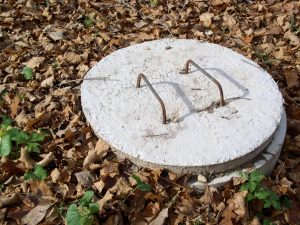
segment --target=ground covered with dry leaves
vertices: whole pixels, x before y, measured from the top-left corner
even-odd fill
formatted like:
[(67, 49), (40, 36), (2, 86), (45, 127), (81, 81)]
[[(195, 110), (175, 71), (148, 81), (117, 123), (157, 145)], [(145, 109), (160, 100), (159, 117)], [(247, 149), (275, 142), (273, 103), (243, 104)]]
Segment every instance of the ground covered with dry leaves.
[[(235, 0), (163, 0), (159, 2), (138, 0), (106, 0), (100, 1), (88, 0), (0, 0), (0, 92), (1, 136), (3, 144), (5, 133), (13, 127), (19, 136), (9, 145), (0, 146), (3, 156), (9, 147), (13, 151), (7, 156), (1, 157), (0, 168), (0, 224), (64, 224), (67, 208), (73, 203), (77, 203), (86, 191), (93, 190), (94, 195), (91, 201), (97, 203), (101, 210), (94, 213), (94, 224), (150, 224), (154, 225), (171, 224), (272, 224), (300, 224), (300, 86), (299, 82), (300, 64), (300, 2), (289, 0), (273, 0), (257, 1)], [(221, 189), (207, 188), (204, 194), (199, 194), (186, 187), (187, 176), (177, 176), (167, 171), (154, 171), (138, 168), (127, 161), (118, 161), (105, 142), (97, 139), (90, 127), (86, 122), (81, 109), (80, 94), (80, 84), (86, 72), (103, 57), (118, 49), (137, 43), (165, 37), (172, 38), (189, 38), (217, 43), (235, 50), (258, 63), (271, 74), (278, 84), (283, 95), (288, 116), (288, 128), (285, 144), (280, 159), (271, 176), (264, 180), (265, 185), (282, 197), (288, 199), (290, 207), (283, 210), (264, 208), (260, 201), (245, 202), (245, 193), (239, 191), (242, 180), (238, 178)], [(133, 174), (143, 182), (139, 186)], [(5, 115), (11, 118), (12, 122), (9, 126), (9, 120)]]

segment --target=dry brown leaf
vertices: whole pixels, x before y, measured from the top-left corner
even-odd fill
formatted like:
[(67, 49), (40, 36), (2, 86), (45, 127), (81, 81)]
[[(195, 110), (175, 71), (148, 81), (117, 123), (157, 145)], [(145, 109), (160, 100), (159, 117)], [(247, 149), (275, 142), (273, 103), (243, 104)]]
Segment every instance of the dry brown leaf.
[(200, 16), (200, 21), (203, 22), (203, 25), (208, 28), (210, 27), (212, 22), (212, 17), (213, 19), (214, 15), (213, 13), (204, 12), (206, 13), (202, 13)]
[(160, 212), (155, 219), (150, 222), (149, 225), (164, 225), (168, 217), (169, 213), (169, 208), (165, 208), (161, 211)]
[(75, 178), (76, 177), (79, 184), (83, 186), (87, 187), (87, 188), (92, 186), (94, 182), (95, 178), (89, 171), (82, 171), (84, 172), (79, 172), (75, 174)]
[(142, 41), (151, 40), (155, 38), (153, 34), (149, 34), (142, 32), (138, 34), (138, 39)]
[(284, 73), (286, 81), (289, 87), (297, 86), (299, 85), (299, 81), (298, 72), (296, 70), (290, 69), (291, 70), (286, 70)]
[(61, 173), (56, 167), (51, 173), (50, 175), (52, 180), (54, 183), (58, 183), (61, 179)]
[(45, 167), (51, 162), (55, 159), (55, 156), (53, 152), (51, 152), (47, 154), (40, 154), (40, 155), (43, 159), (36, 164), (38, 164), (44, 167)]
[(258, 37), (262, 36), (266, 34), (266, 28), (263, 27), (263, 28), (255, 30), (254, 32), (254, 36), (257, 37)]
[(219, 6), (225, 4), (227, 4), (231, 2), (231, 0), (211, 0), (211, 4), (214, 6)]
[(261, 224), (258, 218), (256, 217), (255, 217), (247, 224), (250, 225), (261, 225)]
[(297, 36), (289, 30), (290, 31), (288, 31), (284, 34), (284, 38), (288, 39), (289, 40), (291, 45), (294, 46), (299, 46), (300, 44), (300, 40), (298, 36)]
[(19, 107), (20, 100), (19, 97), (15, 97), (12, 101), (10, 105), (11, 110), (11, 114), (12, 118), (15, 118), (17, 114)]
[(300, 217), (299, 210), (291, 209), (289, 210), (284, 214), (285, 220), (289, 225), (299, 225)]
[(34, 57), (30, 59), (26, 64), (26, 66), (32, 68), (32, 69), (37, 68), (41, 65), (40, 64), (44, 62), (45, 58), (43, 57)]
[(96, 182), (92, 185), (97, 189), (97, 190), (100, 194), (105, 186), (105, 182), (104, 184), (103, 180), (100, 180)]
[(108, 191), (107, 191), (103, 198), (101, 198), (98, 202), (100, 209), (103, 208), (104, 204), (105, 204), (109, 201), (113, 199), (113, 194), (112, 194)]
[(228, 26), (230, 28), (234, 28), (237, 23), (235, 19), (232, 15), (226, 14), (225, 16), (224, 14), (223, 21), (223, 26)]
[(15, 119), (16, 122), (19, 127), (23, 127), (23, 126), (27, 125), (27, 124), (30, 120), (31, 119), (30, 116), (25, 113), (25, 110), (22, 110)]
[(100, 175), (104, 177), (108, 176), (113, 177), (119, 175), (119, 163), (107, 163), (100, 171)]
[(80, 55), (73, 52), (66, 52), (64, 55), (64, 59), (68, 62), (72, 64), (77, 64), (81, 62), (81, 58)]
[(41, 194), (41, 192), (43, 196), (45, 196), (49, 197), (49, 198), (54, 196), (52, 191), (51, 190), (49, 186), (46, 182), (47, 181), (41, 180), (43, 181), (36, 180), (35, 181), (31, 181), (29, 182), (31, 190), (34, 194)]
[(229, 225), (233, 224), (233, 221), (237, 221), (236, 222), (240, 221), (245, 218), (247, 210), (246, 211), (245, 196), (247, 195), (247, 191), (243, 191), (245, 192), (239, 192), (235, 193), (233, 197), (227, 201), (227, 205), (223, 213), (223, 219), (221, 222), (222, 225)]
[(113, 187), (109, 189), (110, 192), (117, 195), (118, 196), (124, 196), (124, 197), (128, 195), (132, 190), (132, 186), (131, 188), (129, 184), (123, 177), (119, 177), (121, 178), (118, 178), (117, 182)]
[(289, 175), (292, 180), (297, 183), (300, 183), (300, 172), (290, 172)]
[(41, 87), (48, 87), (46, 86), (52, 87), (53, 86), (54, 76), (51, 76), (45, 79), (41, 82)]
[(99, 36), (106, 42), (110, 41), (110, 38), (108, 34), (104, 32), (99, 32)]
[(94, 149), (90, 149), (88, 153), (88, 154), (84, 160), (83, 165), (86, 169), (88, 166), (88, 165), (92, 163), (101, 161), (102, 159), (106, 154), (110, 147), (103, 139), (99, 139)]
[(80, 64), (77, 68), (78, 72), (78, 77), (82, 78), (86, 73), (89, 69), (89, 67), (88, 66), (84, 64)]
[(35, 162), (32, 158), (31, 160), (31, 158), (28, 151), (23, 147), (22, 147), (20, 151), (20, 156), (19, 161), (23, 163), (28, 170), (30, 170), (34, 168)]
[(60, 31), (50, 32), (49, 32), (48, 36), (53, 40), (55, 41), (64, 39), (64, 33), (61, 29)]
[(43, 204), (35, 207), (28, 213), (22, 218), (22, 224), (32, 225), (36, 225), (43, 220), (48, 210), (51, 206), (51, 204)]
[(0, 209), (7, 206), (15, 204), (19, 199), (19, 194), (17, 193), (13, 193), (12, 195), (8, 197), (2, 196), (0, 196)]

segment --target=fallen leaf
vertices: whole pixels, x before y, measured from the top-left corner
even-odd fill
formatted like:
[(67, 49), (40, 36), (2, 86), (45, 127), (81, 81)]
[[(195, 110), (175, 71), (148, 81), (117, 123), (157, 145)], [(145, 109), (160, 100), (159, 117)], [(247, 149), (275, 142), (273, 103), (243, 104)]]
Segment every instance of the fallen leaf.
[(58, 183), (61, 179), (61, 173), (56, 167), (51, 173), (50, 175), (52, 180), (54, 183)]
[(17, 193), (13, 193), (12, 195), (8, 197), (2, 196), (0, 196), (0, 209), (7, 206), (15, 204), (19, 199), (19, 194)]
[(214, 15), (213, 13), (204, 12), (206, 13), (202, 13), (200, 16), (200, 21), (204, 23), (202, 24), (207, 28), (209, 28), (210, 27), (212, 22), (212, 17), (213, 19)]
[(98, 202), (100, 209), (103, 208), (104, 204), (105, 204), (109, 201), (113, 199), (113, 194), (112, 194), (108, 191), (107, 191), (103, 198), (101, 198)]
[(44, 181), (34, 180), (36, 181), (31, 181), (29, 182), (31, 191), (35, 194), (37, 194), (49, 197), (50, 198), (52, 198), (54, 196), (52, 191), (47, 183)]
[(251, 220), (250, 221), (248, 224), (249, 225), (261, 225), (261, 224), (258, 218), (256, 217), (255, 217)]
[(44, 167), (45, 167), (51, 162), (55, 159), (55, 156), (53, 152), (51, 152), (47, 154), (40, 154), (40, 155), (43, 159), (36, 164), (43, 166)]
[(237, 23), (235, 19), (232, 15), (226, 14), (223, 18), (223, 26), (229, 26), (227, 27), (231, 28), (235, 27), (236, 23)]
[(13, 118), (15, 118), (17, 114), (19, 107), (20, 99), (19, 97), (15, 97), (12, 101), (10, 105), (11, 110), (11, 114)]
[(299, 46), (300, 44), (300, 40), (298, 36), (297, 36), (289, 30), (284, 34), (284, 38), (288, 39), (289, 40), (291, 45), (294, 46)]
[(64, 39), (64, 32), (62, 31), (57, 31), (53, 32), (49, 32), (48, 35), (51, 39), (55, 41)]
[(164, 225), (169, 215), (169, 208), (165, 208), (161, 211), (160, 212), (155, 219), (150, 222), (149, 225)]
[(96, 144), (95, 148), (89, 150), (88, 154), (84, 160), (83, 165), (86, 169), (88, 166), (88, 165), (92, 163), (101, 161), (102, 159), (106, 154), (110, 147), (103, 139), (99, 139)]
[(22, 218), (22, 224), (32, 225), (36, 225), (43, 220), (47, 212), (47, 211), (51, 206), (51, 204), (45, 204), (43, 205), (39, 205), (35, 207), (27, 214)]
[(41, 87), (48, 87), (46, 86), (52, 87), (53, 86), (54, 76), (51, 76), (45, 79), (41, 82)]
[(99, 36), (106, 42), (108, 42), (110, 39), (109, 35), (107, 33), (103, 32), (99, 32)]
[(289, 87), (297, 86), (299, 85), (299, 81), (298, 72), (296, 70), (290, 69), (285, 71), (284, 72), (285, 78), (287, 83)]
[(300, 183), (300, 172), (290, 172), (289, 175), (292, 180), (297, 183)]
[(219, 6), (225, 4), (227, 4), (231, 2), (231, 0), (211, 0), (211, 4), (214, 6)]
[(38, 68), (43, 61), (44, 63), (45, 58), (43, 57), (34, 57), (30, 59), (26, 64), (27, 67), (34, 69), (34, 68)]
[(81, 58), (80, 55), (77, 54), (73, 52), (66, 52), (64, 55), (64, 59), (68, 62), (72, 64), (77, 64), (81, 62)]
[(82, 171), (84, 172), (79, 172), (75, 174), (75, 178), (76, 177), (79, 184), (84, 186), (87, 187), (87, 188), (92, 186), (94, 182), (95, 178), (89, 171)]
[(233, 195), (233, 197), (228, 200), (227, 201), (227, 205), (223, 213), (223, 219), (220, 224), (225, 225), (233, 225), (233, 221), (238, 222), (245, 218), (246, 214), (247, 210), (246, 212), (245, 196), (247, 195), (247, 191), (243, 191), (245, 192), (238, 192)]
[(23, 147), (22, 146), (20, 153), (21, 151), (19, 161), (23, 163), (24, 163), (25, 167), (29, 170), (33, 169), (35, 164), (35, 161), (32, 159), (31, 158), (29, 152)]

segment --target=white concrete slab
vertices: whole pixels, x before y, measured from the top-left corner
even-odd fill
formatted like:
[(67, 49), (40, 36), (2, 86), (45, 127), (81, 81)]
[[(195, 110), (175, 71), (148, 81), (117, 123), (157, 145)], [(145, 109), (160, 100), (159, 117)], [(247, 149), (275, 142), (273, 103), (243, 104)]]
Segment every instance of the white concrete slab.
[[(82, 107), (87, 120), (97, 135), (105, 140), (116, 149), (118, 154), (128, 157), (140, 166), (167, 168), (178, 173), (195, 173), (210, 171), (219, 172), (228, 170), (240, 165), (256, 156), (268, 145), (280, 121), (283, 108), (282, 104), (283, 100), (276, 84), (269, 74), (252, 61), (229, 49), (213, 44), (205, 43), (195, 40), (177, 40), (163, 39), (140, 44), (121, 49), (104, 58), (88, 72), (86, 78), (105, 77), (100, 80), (84, 80), (81, 89)], [(180, 73), (188, 59), (192, 59), (220, 82), (223, 87), (226, 105), (222, 107), (213, 107), (209, 110), (203, 110), (220, 100), (218, 90), (214, 83), (191, 65), (191, 73), (184, 75)], [(165, 104), (167, 115), (171, 120), (167, 125), (162, 124), (162, 118), (160, 105), (143, 81), (140, 89), (135, 88), (138, 73), (144, 73)]]
[(260, 154), (242, 166), (224, 174), (219, 175), (215, 175), (215, 178), (211, 179), (207, 183), (203, 182), (200, 182), (195, 178), (190, 179), (188, 183), (189, 186), (200, 192), (205, 190), (206, 185), (216, 187), (220, 187), (231, 180), (234, 177), (239, 177), (241, 172), (249, 173), (257, 169), (261, 171), (266, 175), (270, 175), (280, 155), (285, 138), (287, 125), (287, 121), (285, 112), (284, 112), (280, 123), (271, 142), (265, 150)]

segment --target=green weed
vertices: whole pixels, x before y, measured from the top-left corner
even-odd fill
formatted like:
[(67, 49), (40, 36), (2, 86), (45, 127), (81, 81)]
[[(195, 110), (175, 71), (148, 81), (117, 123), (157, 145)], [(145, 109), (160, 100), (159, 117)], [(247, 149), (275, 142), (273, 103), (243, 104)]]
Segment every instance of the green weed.
[(35, 167), (34, 171), (25, 173), (24, 178), (26, 180), (43, 180), (47, 178), (47, 171), (40, 165), (36, 164)]
[(32, 68), (26, 66), (26, 67), (23, 68), (22, 73), (25, 79), (28, 80), (32, 79), (33, 75), (33, 71)]
[(92, 191), (87, 191), (81, 199), (80, 198), (79, 204), (71, 204), (68, 208), (66, 216), (66, 220), (68, 225), (92, 225), (94, 218), (94, 214), (98, 213), (99, 211), (99, 207), (98, 203), (91, 203), (94, 192)]
[(13, 150), (17, 151), (19, 146), (20, 147), (25, 147), (27, 151), (39, 153), (40, 151), (40, 145), (38, 142), (44, 141), (45, 135), (36, 132), (28, 133), (23, 131), (19, 128), (15, 127), (12, 127), (12, 121), (8, 116), (4, 115), (3, 115), (1, 116), (2, 120), (2, 124), (0, 126), (0, 156), (9, 156), (12, 152)]

